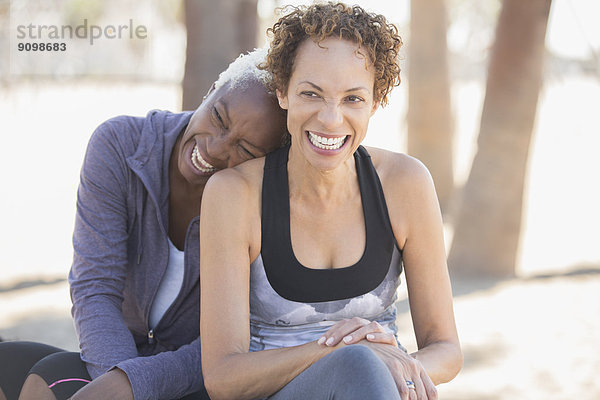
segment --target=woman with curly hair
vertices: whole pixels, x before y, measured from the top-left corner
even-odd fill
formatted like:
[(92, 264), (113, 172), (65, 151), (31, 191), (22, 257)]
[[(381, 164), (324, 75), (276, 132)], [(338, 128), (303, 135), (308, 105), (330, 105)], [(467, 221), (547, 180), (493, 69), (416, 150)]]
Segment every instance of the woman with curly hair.
[[(406, 155), (360, 146), (367, 132), (369, 120), (380, 104), (386, 104), (390, 90), (399, 83), (398, 53), (402, 43), (395, 27), (382, 16), (337, 2), (294, 8), (270, 29), (273, 36), (265, 67), (271, 74), (280, 106), (287, 111), (287, 125), (292, 144), (265, 156), (215, 174), (206, 186), (201, 211), (201, 312), (202, 364), (206, 387), (212, 399), (415, 399), (437, 399), (436, 385), (453, 379), (463, 362), (456, 330), (443, 239), (441, 216), (431, 176), (419, 161)], [(418, 350), (410, 355), (396, 340), (395, 294), (403, 268), (405, 272)]]

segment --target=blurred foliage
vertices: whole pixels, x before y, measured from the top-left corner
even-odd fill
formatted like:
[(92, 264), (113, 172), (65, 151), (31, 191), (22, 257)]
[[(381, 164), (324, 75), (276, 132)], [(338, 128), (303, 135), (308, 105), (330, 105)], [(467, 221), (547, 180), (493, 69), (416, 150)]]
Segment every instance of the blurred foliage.
[[(153, 0), (142, 2), (135, 0), (0, 0), (0, 81), (7, 84), (25, 80), (70, 79), (117, 76), (121, 79), (150, 80), (165, 82), (176, 82), (181, 79), (185, 50), (185, 31), (181, 0)], [(17, 52), (16, 47), (19, 42), (42, 42), (46, 36), (37, 37), (37, 32), (49, 35), (47, 26), (59, 27), (58, 35), (65, 35), (60, 27), (69, 26), (74, 29), (87, 24), (88, 30), (81, 28), (80, 32), (87, 32), (85, 38), (71, 35), (60, 39), (54, 38), (49, 40), (67, 43), (68, 51), (63, 53)], [(91, 26), (103, 29), (110, 26), (125, 27), (122, 36), (109, 38), (103, 35), (90, 44)], [(30, 25), (42, 27), (40, 31), (33, 31), (33, 37), (17, 38), (17, 26), (22, 25), (26, 27)], [(146, 29), (144, 37), (131, 36), (130, 32), (142, 26)]]
[(470, 79), (475, 76), (480, 79), (484, 78), (489, 51), (494, 41), (496, 23), (502, 4), (501, 0), (486, 1), (468, 0), (447, 0), (448, 22), (447, 40), (448, 44), (450, 74), (454, 78)]
[[(104, 53), (96, 49), (80, 56), (85, 43), (74, 43), (72, 47), (75, 51), (73, 59), (64, 62), (68, 65), (54, 66), (49, 61), (47, 69), (52, 71), (51, 76), (71, 78), (90, 74), (103, 75), (105, 71), (126, 69), (128, 76), (134, 79), (157, 79), (163, 81), (176, 81), (181, 79), (185, 57), (185, 37), (183, 0), (152, 0), (143, 2), (131, 0), (0, 0), (0, 81), (17, 80), (25, 77), (8, 76), (10, 42), (15, 33), (10, 27), (11, 8), (19, 14), (28, 15), (40, 23), (63, 24), (78, 26), (87, 18), (89, 24), (121, 23), (133, 17), (135, 21), (149, 26), (149, 41), (123, 41)], [(481, 1), (475, 0), (446, 0), (448, 15), (448, 41), (450, 76), (454, 79), (484, 79), (489, 52), (494, 39), (494, 31), (502, 0)], [(600, 57), (591, 44), (592, 54), (588, 60), (573, 60), (549, 52), (547, 73), (569, 74), (574, 72), (600, 75)], [(275, 8), (289, 4), (310, 3), (310, 0), (259, 0), (259, 15), (262, 19), (259, 32), (264, 32), (273, 21)], [(366, 6), (382, 4), (387, 0), (357, 0), (356, 2)], [(229, 24), (222, 24), (224, 30), (231, 28)], [(410, 44), (410, 38), (406, 37), (407, 49)], [(407, 36), (406, 27), (402, 35)]]
[(8, 15), (9, 10), (10, 2), (9, 0), (0, 0), (0, 17), (2, 17), (6, 15)]
[(178, 23), (183, 24), (185, 16), (184, 13), (183, 0), (164, 0), (160, 1), (156, 4), (159, 10), (159, 14), (163, 16), (164, 20), (163, 22), (167, 24)]
[(110, 4), (101, 0), (68, 0), (62, 8), (63, 12), (63, 23), (74, 26), (81, 23), (85, 19), (87, 19), (89, 24), (97, 24), (105, 14), (107, 4)]
[[(449, 30), (449, 35), (453, 35), (453, 39), (448, 41), (450, 46), (454, 43), (461, 45), (461, 50), (473, 51), (476, 53), (489, 47), (494, 39), (495, 25), (502, 3), (500, 0), (487, 1), (467, 0), (447, 0), (448, 4), (447, 8), (448, 12)], [(452, 51), (457, 49), (449, 48)]]

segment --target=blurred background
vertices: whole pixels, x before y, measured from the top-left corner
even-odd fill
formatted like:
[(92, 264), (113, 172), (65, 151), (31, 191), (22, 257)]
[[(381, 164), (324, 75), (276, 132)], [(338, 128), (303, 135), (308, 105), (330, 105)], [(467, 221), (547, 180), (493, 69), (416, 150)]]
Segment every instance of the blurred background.
[[(600, 399), (600, 355), (600, 156), (600, 2), (585, 0), (366, 0), (353, 2), (385, 16), (397, 26), (405, 42), (402, 57), (402, 84), (393, 92), (388, 106), (374, 114), (365, 144), (412, 154), (426, 163), (434, 178), (444, 217), (450, 270), (453, 278), (456, 318), (465, 356), (465, 367), (453, 382), (439, 386), (440, 399)], [(98, 124), (116, 115), (144, 115), (152, 109), (194, 110), (220, 71), (241, 52), (267, 44), (266, 28), (276, 20), (276, 7), (310, 2), (265, 0), (120, 0), (0, 0), (0, 174), (0, 336), (5, 340), (36, 340), (72, 350), (79, 348), (71, 321), (67, 277), (71, 259), (71, 237), (79, 172), (88, 139)], [(410, 351), (416, 350), (404, 286), (400, 288), (398, 300), (400, 339)], [(65, 43), (65, 50), (27, 50), (26, 45), (41, 43)]]

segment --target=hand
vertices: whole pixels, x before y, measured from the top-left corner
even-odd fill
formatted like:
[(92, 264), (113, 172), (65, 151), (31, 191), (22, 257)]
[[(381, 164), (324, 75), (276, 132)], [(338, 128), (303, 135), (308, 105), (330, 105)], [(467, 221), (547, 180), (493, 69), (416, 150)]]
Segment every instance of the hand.
[[(438, 400), (437, 389), (428, 375), (420, 361), (396, 347), (385, 344), (373, 343), (363, 341), (362, 344), (370, 348), (386, 365), (390, 371), (395, 381), (402, 400)], [(410, 390), (407, 385), (407, 381), (413, 381), (415, 388)]]
[(346, 344), (355, 344), (362, 340), (366, 340), (370, 342), (379, 343), (397, 346), (397, 342), (395, 336), (387, 331), (376, 321), (369, 321), (363, 318), (353, 317), (355, 318), (341, 320), (335, 324), (316, 342), (331, 347), (338, 345), (342, 340)]
[(94, 399), (127, 400), (134, 400), (132, 389), (128, 377), (122, 370), (115, 368), (95, 379), (75, 393), (71, 398), (71, 400), (90, 400)]

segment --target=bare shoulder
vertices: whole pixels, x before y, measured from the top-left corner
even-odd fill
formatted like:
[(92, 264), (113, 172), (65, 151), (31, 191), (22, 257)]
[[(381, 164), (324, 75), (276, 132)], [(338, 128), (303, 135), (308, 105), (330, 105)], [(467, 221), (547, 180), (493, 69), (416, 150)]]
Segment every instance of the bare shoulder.
[[(251, 259), (257, 258), (260, 247), (260, 211), (261, 205), (260, 200), (264, 162), (264, 158), (248, 161), (235, 167), (219, 171), (210, 178), (204, 190), (201, 208), (201, 242), (216, 248), (225, 243), (238, 243), (243, 248), (249, 248)], [(211, 232), (208, 236), (204, 237), (202, 232)]]
[(413, 190), (421, 188), (425, 189), (432, 186), (433, 182), (429, 171), (425, 165), (419, 160), (406, 154), (372, 147), (366, 148), (371, 156), (372, 161), (384, 186), (393, 186), (397, 188), (402, 189), (409, 187)]
[(375, 148), (367, 148), (381, 182), (393, 230), (398, 244), (402, 249), (415, 228), (423, 225), (428, 221), (433, 221), (439, 225), (441, 218), (433, 181), (429, 172), (423, 163), (417, 159), (408, 155)]
[(203, 198), (217, 199), (227, 204), (240, 200), (244, 202), (256, 195), (262, 184), (262, 173), (264, 165), (264, 158), (250, 160), (235, 167), (226, 169), (219, 171), (212, 176), (207, 183), (204, 192)]

